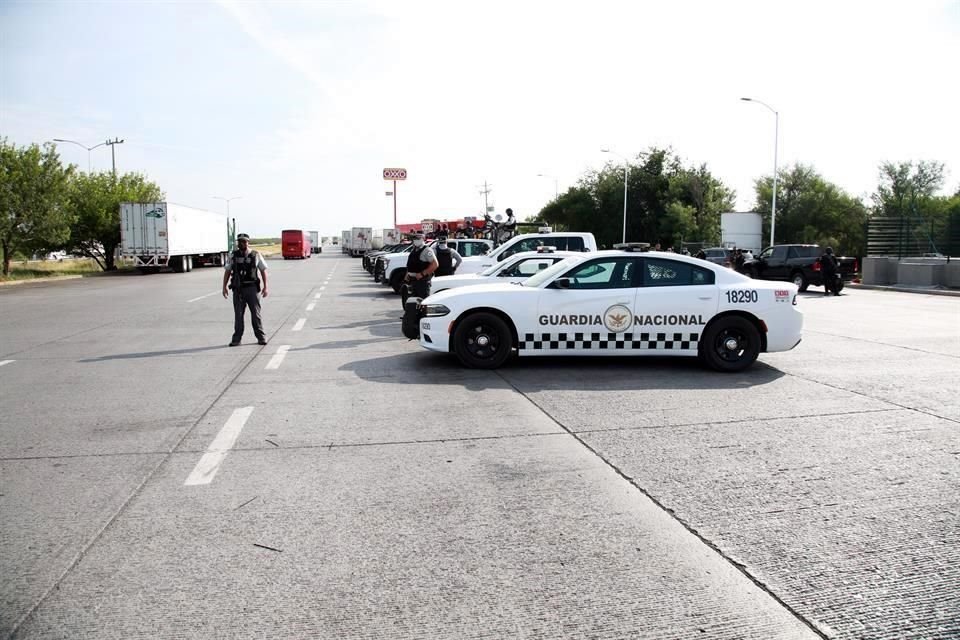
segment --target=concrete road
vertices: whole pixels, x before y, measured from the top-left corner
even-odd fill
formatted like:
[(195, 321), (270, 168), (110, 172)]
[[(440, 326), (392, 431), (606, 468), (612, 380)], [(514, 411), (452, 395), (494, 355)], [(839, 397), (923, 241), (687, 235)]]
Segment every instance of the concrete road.
[(270, 345), (258, 348), (248, 327), (244, 346), (229, 349), (232, 307), (219, 296), (220, 271), (107, 277), (0, 290), (0, 635), (22, 638), (245, 637), (390, 638), (955, 638), (960, 636), (960, 299), (851, 289), (841, 298), (804, 295), (805, 339), (794, 352), (766, 355), (745, 374), (720, 375), (681, 359), (561, 359), (516, 361), (498, 372), (470, 371), (399, 336), (399, 299), (367, 276), (356, 259), (323, 254), (302, 262), (271, 261), (271, 295), (263, 304)]

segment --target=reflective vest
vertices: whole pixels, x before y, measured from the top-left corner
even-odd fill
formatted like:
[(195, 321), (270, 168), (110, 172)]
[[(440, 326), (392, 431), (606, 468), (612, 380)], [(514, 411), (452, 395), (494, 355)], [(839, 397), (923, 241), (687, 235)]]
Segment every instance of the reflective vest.
[(452, 253), (448, 247), (444, 249), (438, 249), (435, 251), (439, 266), (435, 273), (439, 276), (453, 275), (454, 274)]
[(241, 286), (256, 286), (259, 291), (260, 286), (259, 273), (257, 268), (258, 256), (256, 251), (251, 250), (248, 255), (244, 255), (238, 248), (232, 255), (232, 280), (235, 289)]
[(420, 256), (425, 247), (420, 248), (415, 248), (409, 253), (407, 264), (407, 273), (412, 274), (420, 273), (433, 263), (422, 261)]

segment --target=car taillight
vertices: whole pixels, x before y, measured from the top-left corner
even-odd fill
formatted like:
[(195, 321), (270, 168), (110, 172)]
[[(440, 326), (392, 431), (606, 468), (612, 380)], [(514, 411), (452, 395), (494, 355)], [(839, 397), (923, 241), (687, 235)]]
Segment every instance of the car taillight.
[(817, 260), (813, 265), (813, 271), (818, 272), (821, 270), (821, 264), (819, 260)]
[(855, 259), (853, 265), (853, 271), (856, 272), (854, 273), (859, 272), (859, 264), (857, 259)]

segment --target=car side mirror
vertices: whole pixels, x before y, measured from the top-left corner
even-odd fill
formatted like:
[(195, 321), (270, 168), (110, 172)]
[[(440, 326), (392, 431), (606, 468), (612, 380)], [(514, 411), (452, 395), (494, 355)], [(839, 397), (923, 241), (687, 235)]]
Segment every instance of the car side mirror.
[(569, 277), (561, 277), (554, 281), (553, 285), (557, 288), (564, 289), (569, 289), (571, 283)]

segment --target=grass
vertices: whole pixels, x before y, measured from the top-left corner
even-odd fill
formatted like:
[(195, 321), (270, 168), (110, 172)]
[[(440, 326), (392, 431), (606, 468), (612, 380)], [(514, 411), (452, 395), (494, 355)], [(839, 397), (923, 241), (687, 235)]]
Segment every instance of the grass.
[(265, 258), (270, 257), (281, 255), (281, 243), (261, 244), (257, 244), (251, 243), (251, 248), (261, 253)]
[(82, 276), (100, 273), (101, 269), (94, 260), (85, 258), (78, 259), (65, 259), (61, 261), (54, 260), (42, 261), (11, 261), (11, 271), (8, 277), (0, 274), (0, 282), (28, 280), (42, 278), (70, 276)]

